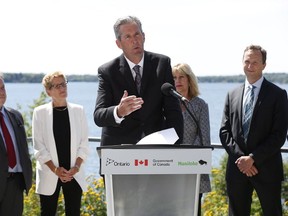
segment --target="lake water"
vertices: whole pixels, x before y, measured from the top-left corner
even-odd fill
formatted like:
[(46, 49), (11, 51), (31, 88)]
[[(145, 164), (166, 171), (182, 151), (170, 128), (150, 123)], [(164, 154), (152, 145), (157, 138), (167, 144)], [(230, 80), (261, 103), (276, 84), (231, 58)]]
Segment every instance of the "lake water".
[[(210, 120), (211, 134), (211, 143), (220, 143), (218, 134), (222, 116), (224, 102), (227, 92), (240, 84), (238, 83), (199, 83), (199, 87), (201, 93), (200, 97), (204, 99), (208, 103)], [(80, 104), (84, 106), (89, 126), (89, 137), (100, 137), (101, 133), (101, 129), (94, 124), (93, 115), (97, 93), (98, 83), (94, 82), (72, 82), (68, 84), (68, 101), (74, 103)], [(16, 108), (17, 104), (21, 105), (21, 111), (23, 112), (28, 111), (30, 105), (34, 104), (34, 100), (39, 98), (41, 92), (44, 90), (41, 84), (19, 83), (6, 83), (7, 95), (7, 100), (5, 105)], [(91, 149), (91, 153), (85, 166), (87, 175), (94, 175), (98, 176), (99, 163), (99, 159), (95, 149), (100, 143), (89, 143)], [(223, 150), (215, 149), (212, 154), (212, 166), (218, 166), (220, 160), (225, 152)], [(288, 85), (283, 83), (280, 87), (284, 88), (288, 93)], [(284, 159), (288, 159), (288, 155), (286, 154)], [(287, 141), (284, 146), (288, 146)]]

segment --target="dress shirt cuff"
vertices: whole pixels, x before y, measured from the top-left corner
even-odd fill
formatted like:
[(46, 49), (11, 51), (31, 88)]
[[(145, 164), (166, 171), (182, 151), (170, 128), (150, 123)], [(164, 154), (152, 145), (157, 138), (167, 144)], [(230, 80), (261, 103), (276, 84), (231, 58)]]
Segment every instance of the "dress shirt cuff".
[(124, 120), (124, 116), (123, 118), (118, 117), (117, 112), (118, 107), (117, 105), (114, 109), (113, 113), (114, 117), (116, 123), (119, 124)]

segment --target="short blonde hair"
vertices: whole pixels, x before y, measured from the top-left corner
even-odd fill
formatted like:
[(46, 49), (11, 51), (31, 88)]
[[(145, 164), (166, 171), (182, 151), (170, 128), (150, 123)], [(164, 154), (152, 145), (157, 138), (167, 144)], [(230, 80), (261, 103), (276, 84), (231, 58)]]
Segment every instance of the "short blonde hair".
[(51, 89), (52, 87), (52, 82), (55, 77), (63, 77), (66, 82), (67, 80), (67, 79), (64, 73), (60, 71), (54, 71), (56, 72), (51, 72), (47, 74), (43, 77), (42, 82), (43, 86), (47, 89)]
[(177, 72), (181, 74), (186, 75), (188, 79), (188, 88), (189, 86), (188, 92), (188, 96), (192, 98), (197, 96), (200, 94), (198, 86), (198, 82), (197, 78), (193, 72), (190, 66), (186, 63), (179, 63), (172, 67), (172, 73), (173, 75)]

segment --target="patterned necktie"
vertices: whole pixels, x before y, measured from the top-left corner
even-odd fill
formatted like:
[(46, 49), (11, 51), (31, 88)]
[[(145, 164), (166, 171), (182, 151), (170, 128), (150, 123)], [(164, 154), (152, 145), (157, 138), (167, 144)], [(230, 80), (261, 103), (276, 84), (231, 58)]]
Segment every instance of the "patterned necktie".
[(135, 82), (137, 89), (137, 90), (140, 95), (141, 84), (141, 80), (140, 67), (139, 65), (135, 65), (133, 68), (133, 70), (134, 70), (136, 74), (135, 78)]
[(254, 87), (253, 85), (248, 87), (247, 96), (244, 106), (244, 111), (243, 128), (243, 132), (245, 140), (246, 141), (247, 141), (248, 133), (250, 128), (251, 118), (252, 120), (253, 109), (254, 97), (254, 93), (255, 85)]
[(2, 132), (6, 145), (7, 152), (8, 156), (8, 164), (10, 168), (14, 168), (16, 164), (16, 158), (15, 151), (12, 139), (6, 125), (4, 119), (3, 114), (4, 113), (0, 112), (0, 123), (2, 131)]

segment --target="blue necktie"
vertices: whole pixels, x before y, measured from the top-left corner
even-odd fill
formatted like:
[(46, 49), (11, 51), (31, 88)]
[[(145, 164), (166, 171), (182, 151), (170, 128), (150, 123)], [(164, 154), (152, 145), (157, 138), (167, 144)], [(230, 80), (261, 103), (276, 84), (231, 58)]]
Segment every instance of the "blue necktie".
[(134, 70), (136, 74), (135, 78), (135, 82), (137, 89), (137, 90), (140, 95), (141, 84), (141, 80), (140, 67), (139, 65), (135, 65), (133, 68), (133, 70)]
[(247, 96), (244, 106), (244, 110), (243, 127), (243, 132), (245, 140), (246, 141), (247, 141), (248, 133), (249, 133), (250, 125), (252, 117), (253, 112), (254, 94), (255, 85), (254, 87), (253, 85), (248, 87)]

